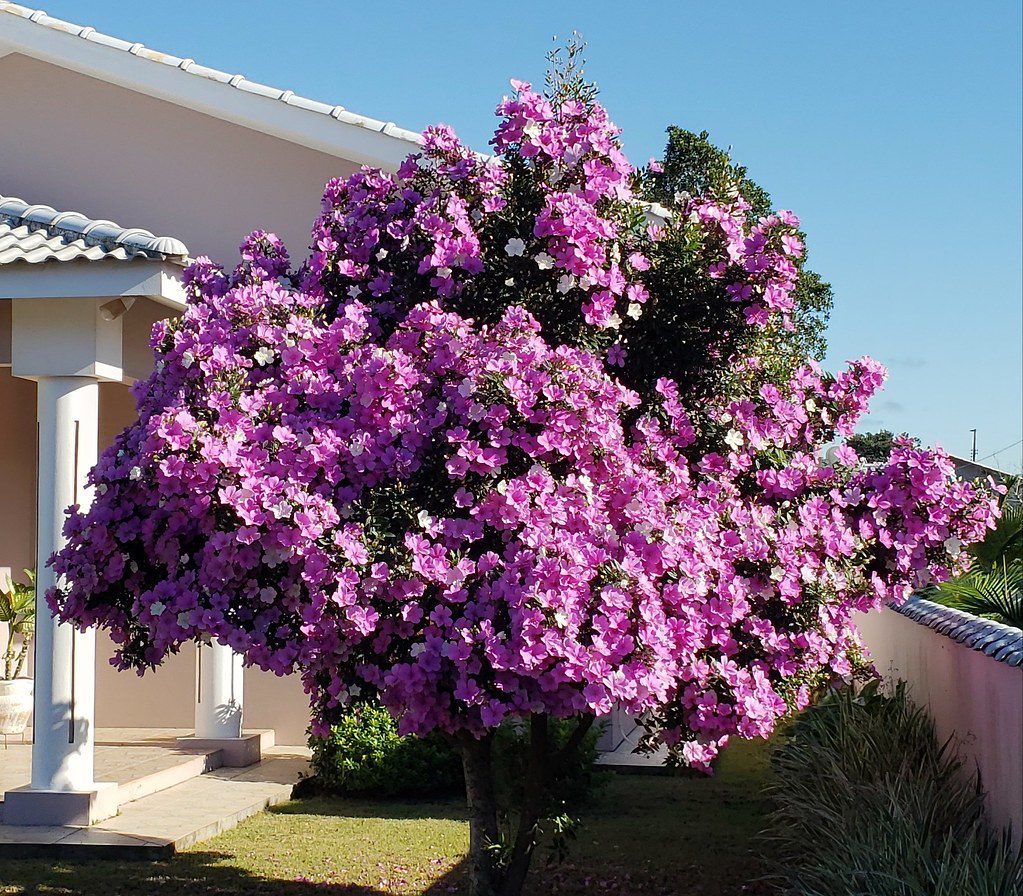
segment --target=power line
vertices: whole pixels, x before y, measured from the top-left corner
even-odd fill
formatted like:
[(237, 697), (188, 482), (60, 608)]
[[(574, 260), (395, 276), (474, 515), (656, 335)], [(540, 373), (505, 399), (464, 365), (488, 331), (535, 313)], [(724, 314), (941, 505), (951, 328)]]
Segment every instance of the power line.
[(991, 458), (1020, 444), (1023, 443), (1023, 438), (1013, 443), (995, 451), (984, 457), (980, 458), (980, 460), (985, 460)]

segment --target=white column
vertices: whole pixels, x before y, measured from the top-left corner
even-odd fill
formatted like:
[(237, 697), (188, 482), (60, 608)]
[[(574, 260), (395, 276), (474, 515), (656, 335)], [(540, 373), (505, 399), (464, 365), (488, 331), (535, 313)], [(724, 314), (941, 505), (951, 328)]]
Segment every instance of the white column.
[(201, 739), (233, 739), (242, 737), (243, 705), (243, 670), (242, 657), (228, 647), (214, 641), (209, 644), (199, 644), (198, 650), (197, 697), (195, 711), (195, 737)]
[(45, 592), (55, 583), (54, 572), (46, 565), (52, 553), (66, 544), (62, 531), (67, 507), (76, 504), (86, 509), (91, 502), (91, 490), (86, 487), (86, 476), (97, 460), (98, 420), (98, 380), (85, 376), (38, 377), (37, 410), (38, 422), (37, 613), (31, 789), (55, 791), (86, 791), (93, 788), (95, 730), (94, 719), (95, 633), (91, 630), (82, 634), (67, 624), (57, 624), (45, 602)]

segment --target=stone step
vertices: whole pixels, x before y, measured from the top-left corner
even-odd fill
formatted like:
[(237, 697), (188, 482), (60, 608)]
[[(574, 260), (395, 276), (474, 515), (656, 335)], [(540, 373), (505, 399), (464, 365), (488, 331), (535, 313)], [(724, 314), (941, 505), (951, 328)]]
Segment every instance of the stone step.
[(90, 827), (24, 826), (0, 825), (0, 860), (19, 858), (45, 858), (55, 860), (110, 859), (151, 861), (166, 858), (203, 840), (228, 830), (250, 816), (289, 799), (293, 786), (308, 767), (308, 751), (301, 748), (272, 748), (262, 762), (247, 768), (221, 767), (122, 805), (118, 815)]
[(195, 777), (208, 773), (223, 766), (222, 751), (214, 749), (207, 751), (183, 754), (182, 761), (174, 766), (159, 769), (122, 784), (118, 787), (118, 801), (121, 806), (175, 786)]

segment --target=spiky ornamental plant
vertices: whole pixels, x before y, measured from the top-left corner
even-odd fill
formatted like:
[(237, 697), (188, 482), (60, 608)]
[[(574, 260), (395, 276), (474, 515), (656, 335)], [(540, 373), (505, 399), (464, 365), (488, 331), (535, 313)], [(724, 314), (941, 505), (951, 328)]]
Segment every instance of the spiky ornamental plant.
[[(861, 471), (851, 450), (826, 464), (820, 447), (849, 432), (885, 373), (867, 358), (834, 377), (811, 365), (741, 401), (716, 387), (747, 331), (791, 313), (800, 245), (790, 212), (752, 219), (744, 202), (696, 198), (670, 220), (653, 219), (634, 200), (634, 172), (620, 148), (617, 129), (591, 93), (543, 94), (514, 81), (515, 96), (499, 103), (494, 159), (482, 160), (443, 126), (426, 131), (422, 148), (393, 175), (369, 168), (327, 185), (309, 259), (296, 274), (277, 238), (256, 232), (243, 244), (241, 265), (229, 276), (202, 259), (188, 271), (189, 304), (181, 320), (156, 326), (154, 374), (135, 388), (140, 420), (120, 435), (92, 473), (96, 501), (67, 521), (68, 545), (53, 561), (63, 584), (48, 597), (63, 620), (109, 628), (122, 666), (145, 670), (190, 639), (211, 635), (266, 670), (301, 673), (321, 732), (341, 707), (377, 695), (407, 733), (443, 732), (462, 752), (470, 810), (473, 893), (517, 895), (525, 879), (551, 782), (594, 723), (618, 705), (651, 718), (676, 761), (705, 768), (730, 737), (766, 736), (786, 711), (806, 704), (813, 685), (846, 673), (857, 641), (849, 617), (950, 573), (949, 538), (968, 543), (984, 535), (994, 502), (954, 479), (948, 458), (903, 445), (881, 470)], [(516, 833), (500, 838), (491, 753), (496, 728), (523, 719), (531, 744)], [(573, 719), (574, 731), (554, 744), (550, 719)]]

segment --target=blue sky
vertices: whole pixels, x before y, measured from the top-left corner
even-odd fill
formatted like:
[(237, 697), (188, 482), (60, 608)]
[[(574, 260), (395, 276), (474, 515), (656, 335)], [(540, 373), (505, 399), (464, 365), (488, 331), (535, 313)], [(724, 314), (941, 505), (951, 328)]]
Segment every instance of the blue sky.
[(799, 214), (809, 235), (811, 265), (834, 284), (836, 304), (829, 331), (829, 366), (869, 353), (890, 366), (891, 379), (867, 425), (909, 432), (958, 454), (969, 454), (972, 427), (978, 429), (978, 456), (1017, 473), (1023, 462), (1023, 265), (1021, 261), (1021, 9), (1017, 0), (827, 3), (678, 0), (629, 4), (604, 2), (325, 2), (166, 2), (149, 4), (47, 0), (47, 12), (110, 33), (417, 130), (437, 120), (452, 124), (467, 142), (483, 149), (493, 125), (492, 109), (513, 76), (541, 81), (552, 36), (579, 30), (588, 41), (588, 72), (624, 133), (625, 148), (637, 164), (660, 152), (667, 124), (711, 132), (777, 200)]

